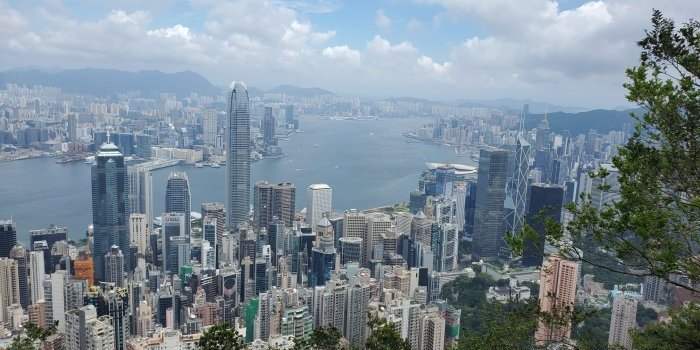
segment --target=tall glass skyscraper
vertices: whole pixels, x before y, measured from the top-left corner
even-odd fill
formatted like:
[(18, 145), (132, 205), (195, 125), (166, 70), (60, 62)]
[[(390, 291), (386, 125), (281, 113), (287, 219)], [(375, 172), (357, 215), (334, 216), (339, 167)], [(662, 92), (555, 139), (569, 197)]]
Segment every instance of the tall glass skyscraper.
[(94, 232), (94, 243), (93, 256), (95, 277), (96, 281), (104, 281), (105, 267), (104, 261), (105, 255), (112, 245), (117, 245), (125, 256), (124, 261), (128, 261), (129, 244), (128, 221), (129, 216), (128, 183), (127, 167), (122, 154), (116, 145), (110, 143), (106, 143), (101, 146), (96, 158), (96, 164), (92, 166), (91, 172), (92, 190), (92, 209)]
[(227, 176), (226, 180), (227, 190), (227, 225), (234, 228), (247, 220), (250, 207), (250, 157), (251, 153), (250, 132), (250, 114), (248, 93), (245, 84), (241, 82), (233, 82), (228, 104), (227, 137)]
[(481, 149), (480, 154), (478, 171), (476, 201), (475, 206), (475, 219), (473, 239), (476, 253), (479, 257), (488, 258), (497, 258), (504, 245), (504, 237), (505, 231), (504, 222), (504, 206), (508, 152), (500, 149)]
[(191, 196), (187, 174), (183, 172), (172, 172), (169, 177), (167, 183), (166, 188), (165, 211), (169, 213), (179, 213), (184, 215), (185, 221), (185, 236), (189, 238), (190, 236), (191, 218)]

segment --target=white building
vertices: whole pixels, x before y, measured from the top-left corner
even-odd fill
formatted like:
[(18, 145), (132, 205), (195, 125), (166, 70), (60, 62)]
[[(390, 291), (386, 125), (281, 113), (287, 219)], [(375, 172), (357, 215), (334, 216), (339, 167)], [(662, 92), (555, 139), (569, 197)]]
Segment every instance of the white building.
[(307, 197), (306, 220), (310, 227), (314, 228), (318, 225), (324, 214), (330, 215), (332, 208), (332, 188), (326, 184), (311, 184), (307, 190)]
[(634, 298), (621, 293), (616, 296), (613, 301), (608, 344), (620, 346), (626, 349), (632, 349), (632, 338), (630, 333), (636, 326), (637, 300)]

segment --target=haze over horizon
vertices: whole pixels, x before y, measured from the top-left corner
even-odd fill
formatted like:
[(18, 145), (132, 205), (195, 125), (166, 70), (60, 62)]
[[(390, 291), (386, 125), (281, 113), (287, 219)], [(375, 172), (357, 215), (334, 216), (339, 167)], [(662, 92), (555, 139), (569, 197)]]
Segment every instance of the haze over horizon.
[(146, 4), (132, 1), (105, 4), (80, 1), (0, 1), (1, 66), (8, 69), (32, 66), (43, 68), (109, 68), (132, 71), (153, 69), (168, 72), (190, 70), (201, 74), (218, 86), (227, 86), (231, 80), (243, 80), (253, 87), (268, 88), (282, 84), (322, 88), (343, 94), (367, 96), (405, 96), (435, 99), (528, 99), (563, 105), (597, 108), (625, 105), (623, 85), (625, 68), (636, 64), (640, 52), (635, 44), (643, 35), (654, 6), (672, 18), (683, 19), (690, 13), (700, 13), (700, 3), (617, 0), (592, 1), (566, 0), (558, 1), (530, 0), (525, 7), (521, 1), (436, 0), (357, 2), (325, 0), (293, 1), (152, 1)]

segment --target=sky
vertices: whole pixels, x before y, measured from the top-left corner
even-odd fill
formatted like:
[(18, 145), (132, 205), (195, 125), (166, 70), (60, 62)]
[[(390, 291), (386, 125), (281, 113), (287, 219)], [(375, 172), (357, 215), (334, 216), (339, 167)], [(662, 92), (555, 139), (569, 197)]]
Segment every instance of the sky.
[(652, 8), (657, 8), (680, 23), (700, 14), (700, 1), (694, 0), (559, 0), (242, 0), (221, 1), (205, 0), (95, 1), (91, 0), (0, 0), (0, 70), (33, 67), (52, 69), (85, 68), (111, 68), (127, 70), (195, 71), (219, 86), (228, 86), (232, 80), (242, 80), (253, 87), (268, 88), (281, 84), (326, 88), (341, 94), (369, 97), (393, 97), (406, 96), (439, 100), (516, 98), (592, 108), (625, 105), (624, 70), (638, 63), (639, 49), (636, 44), (649, 26)]

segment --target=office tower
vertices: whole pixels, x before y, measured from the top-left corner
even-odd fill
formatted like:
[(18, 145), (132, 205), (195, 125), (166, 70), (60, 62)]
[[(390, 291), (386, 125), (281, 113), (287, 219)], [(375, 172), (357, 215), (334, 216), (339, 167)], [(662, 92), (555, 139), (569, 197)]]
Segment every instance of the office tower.
[(30, 283), (31, 299), (31, 303), (35, 303), (39, 301), (44, 299), (43, 281), (45, 277), (44, 254), (38, 251), (31, 251), (29, 254), (29, 263)]
[(475, 208), (475, 219), (473, 239), (475, 255), (484, 258), (497, 258), (504, 245), (504, 207), (507, 163), (508, 155), (506, 151), (498, 149), (482, 149), (480, 153), (477, 182), (477, 188)]
[(512, 232), (516, 234), (522, 230), (526, 211), (527, 191), (529, 172), (530, 145), (525, 138), (524, 132), (524, 121), (521, 120), (521, 129), (517, 138), (515, 150), (513, 181), (512, 197), (514, 209), (512, 227)]
[(217, 137), (218, 127), (217, 115), (215, 110), (204, 110), (202, 118), (203, 140), (205, 145), (211, 146), (215, 146)]
[(124, 256), (118, 246), (114, 245), (110, 249), (110, 251), (106, 253), (105, 258), (105, 273), (104, 280), (105, 282), (114, 283), (118, 287), (123, 287), (124, 271), (123, 267), (124, 265)]
[(339, 240), (339, 247), (340, 261), (341, 265), (345, 265), (349, 262), (355, 262), (360, 263), (362, 258), (362, 248), (363, 250), (362, 238), (356, 237), (341, 237)]
[(241, 268), (240, 271), (241, 275), (240, 280), (240, 300), (243, 304), (247, 302), (255, 296), (255, 292), (256, 288), (255, 284), (255, 265), (252, 258), (248, 256), (244, 256), (240, 263)]
[(445, 337), (445, 319), (436, 311), (428, 313), (420, 319), (420, 324), (419, 349), (430, 350), (443, 350), (445, 347), (444, 343)]
[(292, 105), (288, 105), (286, 106), (285, 107), (285, 117), (286, 123), (289, 127), (289, 125), (294, 125), (295, 120), (294, 113), (294, 106)]
[(76, 114), (72, 113), (67, 116), (67, 137), (69, 141), (73, 142), (77, 142), (77, 133), (78, 119)]
[(14, 223), (11, 218), (10, 220), (0, 220), (0, 257), (10, 257), (10, 251), (17, 243), (17, 237), (16, 228)]
[(282, 335), (288, 336), (292, 336), (297, 339), (307, 339), (310, 337), (313, 330), (313, 318), (307, 306), (305, 305), (299, 305), (301, 306), (288, 307), (284, 312), (280, 326)]
[(426, 217), (423, 211), (419, 211), (412, 219), (410, 229), (410, 235), (411, 239), (415, 242), (419, 242), (426, 246), (430, 246), (432, 239), (432, 229), (433, 221)]
[(367, 308), (370, 298), (370, 292), (371, 288), (369, 284), (355, 281), (349, 285), (348, 289), (346, 322), (344, 336), (349, 342), (351, 346), (360, 347), (364, 345), (367, 337)]
[(16, 304), (20, 304), (20, 297), (19, 278), (17, 261), (9, 258), (1, 257), (0, 260), (0, 322), (6, 322), (6, 324), (10, 324), (10, 316), (8, 312), (10, 306)]
[(74, 261), (73, 265), (75, 273), (75, 278), (85, 280), (88, 284), (88, 286), (94, 286), (94, 267), (93, 260), (88, 254), (82, 254)]
[[(106, 143), (101, 146), (96, 158), (96, 164), (92, 166), (91, 176), (92, 180), (92, 207), (94, 238), (93, 254), (95, 278), (98, 282), (104, 280), (105, 267), (104, 262), (105, 255), (112, 245), (117, 245), (125, 255), (129, 253), (128, 214), (129, 216), (128, 181), (127, 169), (123, 156), (115, 145), (111, 143)], [(129, 261), (126, 255), (124, 261)]]
[[(541, 312), (566, 318), (570, 316), (574, 306), (578, 276), (578, 267), (577, 263), (557, 256), (549, 256), (543, 265), (540, 273), (539, 306)], [(556, 320), (541, 320), (535, 334), (537, 345), (544, 345), (553, 342), (560, 342), (570, 337), (571, 331), (571, 323), (561, 319)]]
[(19, 296), (22, 308), (26, 309), (31, 302), (29, 283), (28, 277), (29, 273), (29, 257), (28, 252), (22, 245), (15, 245), (10, 252), (10, 258), (14, 259), (17, 263)]
[(543, 118), (537, 128), (536, 135), (536, 150), (541, 150), (550, 148), (550, 130), (548, 120), (546, 112)]
[(180, 213), (184, 215), (185, 221), (185, 230), (184, 234), (186, 237), (190, 237), (191, 224), (191, 198), (188, 178), (186, 173), (182, 172), (172, 172), (169, 177), (167, 182), (165, 204), (165, 211), (169, 213)]
[[(170, 266), (168, 260), (169, 256), (168, 255), (171, 238), (172, 237), (184, 236), (185, 228), (185, 216), (180, 213), (164, 213), (162, 216), (162, 239), (161, 237), (162, 244), (161, 251), (163, 271), (167, 271), (168, 266)], [(169, 271), (172, 273), (177, 273), (177, 271)]]
[(115, 342), (114, 329), (111, 324), (112, 320), (110, 316), (102, 316), (98, 318), (96, 310), (93, 305), (88, 305), (79, 309), (73, 310), (66, 313), (66, 327), (65, 350), (115, 350)]
[(317, 228), (317, 245), (312, 248), (312, 261), (311, 272), (309, 280), (310, 287), (325, 285), (327, 281), (331, 279), (331, 272), (335, 269), (336, 259), (336, 253), (334, 235), (332, 225), (328, 219), (324, 216), (321, 220)]
[(146, 214), (145, 222), (149, 231), (152, 229), (153, 219), (153, 197), (152, 174), (151, 166), (146, 163), (142, 163), (128, 168), (129, 194), (129, 208), (131, 213)]
[(270, 274), (270, 265), (269, 260), (263, 257), (259, 257), (255, 259), (255, 277), (254, 275), (255, 283), (255, 294), (258, 295), (269, 290), (271, 277)]
[(129, 223), (130, 239), (131, 245), (136, 246), (139, 255), (145, 256), (148, 245), (148, 241), (149, 233), (145, 214), (134, 213), (129, 215)]
[(291, 226), (294, 219), (296, 194), (295, 187), (292, 183), (287, 182), (275, 184), (271, 184), (266, 181), (258, 181), (254, 187), (254, 225), (259, 228), (267, 228), (272, 222), (274, 217), (278, 218), (287, 226)]
[(367, 235), (365, 241), (364, 254), (367, 260), (373, 259), (378, 260), (382, 259), (383, 255), (383, 251), (381, 243), (382, 239), (382, 235), (392, 228), (392, 221), (389, 215), (382, 213), (369, 213), (367, 216)]
[(538, 235), (536, 239), (526, 239), (524, 243), (522, 262), (523, 266), (540, 266), (543, 260), (545, 241), (545, 225), (547, 220), (553, 220), (554, 222), (561, 223), (562, 208), (563, 202), (563, 188), (555, 185), (541, 184), (534, 184), (530, 186), (528, 193), (527, 212), (526, 222)]
[(203, 236), (203, 240), (207, 241), (213, 250), (218, 244), (217, 236), (218, 236), (217, 228), (218, 224), (218, 221), (216, 217), (203, 216), (202, 226)]
[(450, 272), (456, 270), (458, 263), (458, 233), (456, 225), (448, 223), (446, 224), (439, 224), (433, 224), (432, 235), (432, 240), (431, 247), (434, 254), (433, 265), (433, 270), (440, 272)]
[(276, 121), (273, 112), (272, 107), (265, 107), (264, 112), (262, 123), (262, 127), (263, 141), (265, 146), (269, 146), (276, 145), (277, 143), (275, 132), (276, 132)]
[(620, 293), (613, 298), (608, 344), (612, 347), (617, 346), (627, 349), (632, 349), (632, 337), (630, 332), (636, 328), (637, 300), (623, 293)]
[(332, 209), (332, 188), (326, 184), (311, 184), (307, 190), (307, 202), (306, 223), (312, 227), (316, 227), (321, 219), (325, 215), (330, 216)]
[(51, 252), (46, 241), (35, 241), (32, 246), (32, 251), (41, 252), (43, 256), (44, 266), (44, 270), (45, 274), (51, 273), (55, 270), (55, 266), (52, 265), (52, 261)]
[(211, 202), (209, 203), (202, 203), (201, 208), (201, 213), (202, 217), (216, 218), (217, 222), (216, 227), (217, 238), (216, 241), (218, 245), (222, 242), (222, 238), (226, 224), (226, 213), (225, 208), (223, 203), (215, 202)]
[(344, 217), (343, 232), (343, 237), (351, 237), (360, 238), (363, 243), (359, 264), (364, 265), (368, 262), (368, 258), (366, 248), (367, 244), (365, 243), (368, 238), (367, 229), (368, 218), (365, 214), (354, 210), (345, 211)]
[(109, 316), (113, 330), (114, 338), (114, 349), (119, 350), (123, 350), (126, 348), (125, 343), (129, 333), (130, 327), (129, 321), (130, 321), (129, 313), (128, 296), (126, 289), (121, 288), (117, 288), (105, 292), (105, 293), (100, 296), (98, 311), (101, 314)]
[(240, 224), (247, 221), (250, 208), (250, 157), (251, 153), (249, 100), (246, 86), (241, 82), (234, 82), (231, 87), (228, 104), (228, 122), (226, 144), (227, 142), (227, 160), (226, 169), (227, 177), (226, 182), (227, 188), (226, 217), (228, 226), (234, 228)]
[(152, 159), (152, 136), (145, 134), (135, 134), (135, 155), (142, 159)]
[(604, 178), (598, 177), (591, 179), (590, 197), (591, 203), (596, 209), (602, 209), (618, 200), (620, 196), (620, 186), (618, 178), (619, 178), (619, 171), (615, 168), (613, 164), (601, 164), (601, 168), (605, 169), (609, 174)]
[(182, 236), (171, 236), (164, 252), (167, 257), (165, 266), (167, 271), (173, 274), (178, 274), (181, 266), (189, 265), (191, 253), (190, 242), (189, 238)]
[(65, 241), (67, 238), (67, 228), (64, 226), (60, 226), (52, 224), (47, 228), (43, 229), (30, 230), (30, 246), (33, 247), (36, 242), (42, 241), (46, 241), (46, 246), (49, 251), (53, 248), (56, 243), (60, 241)]

